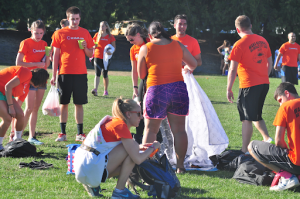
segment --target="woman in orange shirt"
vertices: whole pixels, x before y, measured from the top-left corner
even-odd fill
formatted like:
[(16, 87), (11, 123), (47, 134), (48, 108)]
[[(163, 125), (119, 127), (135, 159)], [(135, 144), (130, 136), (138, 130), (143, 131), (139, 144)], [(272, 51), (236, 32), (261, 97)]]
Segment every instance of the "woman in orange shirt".
[(188, 113), (189, 105), (189, 100), (186, 86), (183, 80), (182, 71), (182, 60), (186, 63), (185, 69), (193, 71), (197, 65), (197, 61), (185, 47), (180, 42), (172, 40), (166, 32), (160, 22), (152, 22), (149, 27), (149, 34), (150, 42), (141, 47), (138, 59), (138, 73), (140, 78), (143, 79), (148, 75), (147, 80), (147, 92), (144, 98), (144, 105), (145, 131), (143, 139), (143, 143), (154, 142), (162, 120), (167, 117), (169, 121), (172, 132), (174, 136), (174, 142), (177, 161), (177, 173), (184, 173), (185, 169), (183, 164), (187, 148), (187, 135), (185, 129), (185, 117)]
[[(47, 69), (50, 63), (50, 56), (45, 56), (45, 46), (47, 46), (46, 42), (42, 40), (42, 38), (46, 30), (43, 21), (39, 20), (33, 22), (31, 26), (31, 37), (22, 41), (17, 55), (16, 61), (16, 65), (26, 67), (31, 70), (38, 68), (42, 68)], [(38, 145), (44, 144), (36, 139), (36, 133), (35, 135), (36, 126), (38, 115), (38, 111), (44, 95), (46, 88), (46, 84), (45, 86), (36, 88), (32, 86), (30, 86), (29, 92), (25, 100), (26, 106), (24, 113), (24, 124), (23, 131), (27, 125), (29, 119), (29, 136), (28, 141), (33, 144)], [(17, 102), (21, 105), (24, 100), (19, 98)]]
[[(160, 148), (160, 143), (155, 141), (151, 144), (140, 145), (131, 138), (130, 128), (138, 125), (142, 117), (141, 108), (134, 100), (130, 99), (123, 100), (122, 98), (118, 98), (113, 102), (112, 113), (113, 117), (109, 116), (105, 116), (89, 133), (80, 148), (76, 149), (74, 163), (75, 177), (78, 182), (82, 183), (90, 196), (101, 196), (100, 192), (100, 183), (104, 183), (106, 179), (115, 176), (119, 176), (116, 187), (113, 192), (112, 198), (141, 198), (138, 196), (132, 194), (129, 190), (125, 188), (125, 184), (135, 164), (140, 164), (148, 158), (156, 149)], [(139, 150), (146, 150), (142, 153), (139, 153)]]
[[(110, 63), (108, 65), (106, 69), (105, 68), (103, 62), (103, 57), (104, 49), (106, 45), (111, 44), (116, 50), (116, 41), (114, 37), (110, 32), (110, 28), (107, 22), (106, 21), (102, 21), (101, 23), (100, 21), (100, 27), (98, 32), (94, 35), (93, 39), (95, 43), (97, 42), (94, 47), (95, 48), (94, 55), (94, 59), (93, 63), (95, 70), (94, 89), (91, 91), (94, 96), (97, 96), (98, 94), (97, 92), (101, 74), (101, 70), (103, 70), (103, 76), (104, 92), (103, 96), (107, 96), (108, 95), (108, 91), (107, 90), (109, 81), (108, 76), (108, 71)], [(112, 55), (112, 53), (108, 51), (104, 53), (107, 53), (108, 55)]]

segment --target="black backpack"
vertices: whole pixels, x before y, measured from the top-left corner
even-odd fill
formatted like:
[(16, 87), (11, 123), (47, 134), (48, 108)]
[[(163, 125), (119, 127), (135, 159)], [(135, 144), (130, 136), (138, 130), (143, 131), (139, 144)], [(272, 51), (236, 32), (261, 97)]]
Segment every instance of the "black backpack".
[(0, 157), (28, 157), (33, 156), (33, 157), (41, 155), (44, 152), (42, 151), (38, 153), (37, 152), (36, 147), (27, 141), (23, 139), (18, 139), (8, 143), (4, 148), (4, 150), (0, 152)]
[(231, 167), (231, 163), (234, 159), (243, 154), (245, 154), (240, 150), (227, 150), (229, 151), (224, 151), (223, 153), (219, 155), (211, 156), (209, 157), (211, 161), (212, 161), (214, 165), (217, 165), (217, 168), (220, 170), (236, 170), (232, 168)]
[(148, 185), (143, 184), (139, 182), (130, 175), (130, 179), (133, 184), (138, 186), (145, 190), (148, 190), (148, 196), (153, 196), (153, 197), (169, 199), (174, 198), (177, 196), (181, 188), (180, 183), (165, 154), (162, 155), (162, 156), (157, 153), (152, 159), (148, 159), (139, 165), (136, 165), (133, 171), (137, 173), (139, 177), (143, 180), (143, 182), (147, 183)]

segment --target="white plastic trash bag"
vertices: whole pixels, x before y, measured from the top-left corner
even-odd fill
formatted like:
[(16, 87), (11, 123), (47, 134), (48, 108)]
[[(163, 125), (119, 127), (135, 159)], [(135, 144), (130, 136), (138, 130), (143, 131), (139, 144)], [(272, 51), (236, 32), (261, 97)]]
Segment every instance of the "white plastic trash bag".
[(59, 94), (56, 87), (55, 86), (51, 86), (50, 90), (44, 102), (42, 109), (42, 111), (44, 115), (55, 116), (60, 116), (61, 112), (60, 111), (59, 98)]
[[(108, 62), (109, 60), (112, 56), (112, 53), (116, 50), (115, 49), (111, 44), (109, 44), (105, 46), (103, 53), (103, 59), (104, 69), (107, 70)], [(105, 52), (110, 52), (111, 54), (111, 55), (109, 55)]]

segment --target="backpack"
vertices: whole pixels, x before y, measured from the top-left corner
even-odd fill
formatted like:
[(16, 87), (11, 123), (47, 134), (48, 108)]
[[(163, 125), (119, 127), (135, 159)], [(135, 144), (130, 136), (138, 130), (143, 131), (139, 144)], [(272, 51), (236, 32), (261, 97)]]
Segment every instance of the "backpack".
[(31, 157), (39, 156), (44, 152), (42, 151), (37, 153), (36, 147), (27, 141), (23, 139), (17, 139), (13, 141), (6, 144), (3, 151), (0, 152), (0, 156), (3, 157), (28, 157), (33, 156)]
[(211, 161), (212, 161), (214, 165), (217, 165), (217, 168), (220, 170), (232, 170), (230, 164), (234, 159), (243, 154), (245, 154), (240, 150), (227, 150), (229, 151), (224, 151), (222, 154), (209, 157)]
[(130, 176), (130, 179), (132, 183), (140, 187), (145, 190), (148, 190), (148, 196), (152, 196), (154, 197), (168, 199), (175, 198), (179, 192), (181, 188), (180, 183), (166, 156), (164, 153), (162, 156), (157, 153), (152, 159), (148, 159), (139, 165), (136, 165), (134, 169), (142, 180), (149, 185), (143, 184), (137, 181)]
[(254, 159), (251, 161), (247, 161), (239, 165), (239, 166), (235, 172), (233, 178), (237, 180), (238, 182), (248, 184), (260, 186), (270, 186), (274, 178), (275, 174), (270, 170), (255, 160)]
[(78, 147), (80, 147), (81, 144), (69, 144), (68, 146), (67, 144), (68, 150), (68, 154), (66, 158), (68, 167), (67, 173), (65, 174), (75, 174), (74, 168), (73, 164), (74, 164), (75, 151), (76, 151)]

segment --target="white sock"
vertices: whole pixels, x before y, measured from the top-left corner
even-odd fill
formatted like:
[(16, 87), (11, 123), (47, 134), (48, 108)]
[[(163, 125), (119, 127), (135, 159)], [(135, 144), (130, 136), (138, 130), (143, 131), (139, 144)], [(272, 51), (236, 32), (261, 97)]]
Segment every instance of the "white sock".
[(4, 143), (3, 142), (4, 137), (0, 137), (0, 144)]
[(22, 131), (16, 131), (14, 136), (14, 140), (19, 139), (23, 138), (22, 137)]

